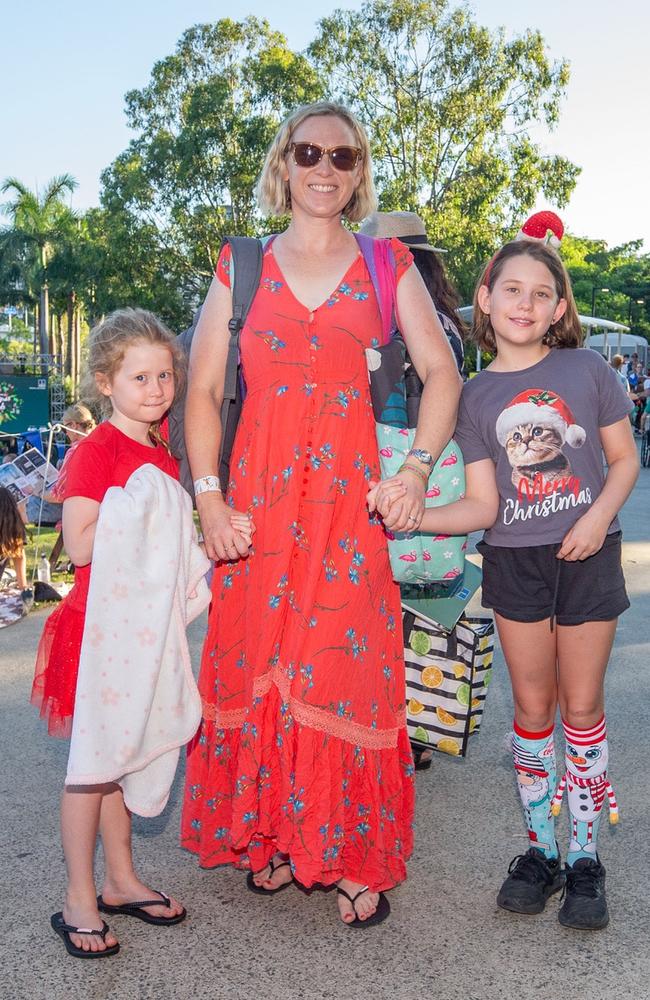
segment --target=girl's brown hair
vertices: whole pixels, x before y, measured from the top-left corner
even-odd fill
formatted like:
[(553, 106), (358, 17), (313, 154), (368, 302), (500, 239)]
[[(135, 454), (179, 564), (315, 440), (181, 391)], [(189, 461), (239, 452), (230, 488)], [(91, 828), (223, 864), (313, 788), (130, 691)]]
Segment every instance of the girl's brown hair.
[[(100, 392), (97, 380), (97, 375), (102, 375), (110, 382), (123, 362), (127, 349), (134, 344), (141, 343), (164, 346), (169, 349), (172, 357), (175, 393), (179, 393), (184, 386), (186, 371), (185, 357), (173, 333), (152, 313), (143, 309), (130, 307), (114, 311), (92, 329), (89, 338), (87, 369), (82, 385), (82, 395), (90, 404), (95, 406), (107, 417), (112, 411), (110, 398)], [(153, 440), (168, 446), (158, 431), (158, 423), (151, 425), (150, 434)]]
[(566, 299), (567, 307), (564, 314), (549, 330), (544, 338), (544, 343), (549, 346), (561, 348), (576, 348), (581, 346), (584, 336), (578, 315), (568, 273), (562, 261), (553, 248), (543, 243), (525, 239), (520, 239), (505, 244), (494, 256), (484, 269), (476, 288), (473, 301), (473, 322), (470, 338), (481, 349), (496, 354), (497, 350), (495, 335), (489, 315), (483, 312), (478, 303), (478, 293), (483, 284), (491, 292), (505, 265), (510, 260), (519, 256), (528, 256), (547, 267), (552, 276), (558, 299)]
[(343, 105), (327, 101), (323, 101), (297, 108), (282, 124), (268, 150), (257, 188), (258, 202), (263, 215), (282, 215), (290, 211), (291, 205), (289, 186), (283, 177), (285, 157), (289, 154), (289, 147), (296, 129), (308, 118), (326, 116), (337, 117), (350, 128), (361, 151), (361, 180), (350, 201), (343, 211), (343, 215), (352, 222), (359, 222), (376, 210), (378, 202), (372, 175), (372, 166), (369, 141), (364, 128), (355, 116)]
[(0, 559), (15, 558), (20, 556), (26, 541), (26, 530), (15, 500), (10, 491), (5, 487), (0, 487)]

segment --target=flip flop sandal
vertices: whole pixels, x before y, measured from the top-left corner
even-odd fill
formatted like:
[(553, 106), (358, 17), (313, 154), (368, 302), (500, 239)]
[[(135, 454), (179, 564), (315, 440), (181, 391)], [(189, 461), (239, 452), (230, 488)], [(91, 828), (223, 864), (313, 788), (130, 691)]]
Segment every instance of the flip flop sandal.
[(73, 944), (70, 938), (70, 934), (89, 935), (96, 935), (104, 941), (109, 930), (109, 925), (102, 920), (102, 929), (92, 929), (76, 927), (65, 923), (62, 911), (52, 914), (50, 923), (53, 929), (62, 939), (69, 954), (74, 957), (86, 959), (92, 959), (109, 957), (118, 953), (120, 949), (119, 943), (99, 951), (86, 950)]
[[(271, 896), (283, 890), (293, 883), (293, 879), (290, 881), (272, 889), (265, 889), (261, 886), (257, 885), (254, 880), (255, 875), (259, 875), (261, 872), (248, 872), (246, 880), (247, 887), (250, 891), (260, 895)], [(284, 866), (290, 866), (290, 861), (282, 861), (278, 863), (274, 863), (274, 858), (271, 858), (267, 864), (270, 869), (270, 873), (268, 879), (270, 879), (275, 871)]]
[(354, 920), (349, 922), (342, 921), (347, 927), (354, 928), (364, 928), (382, 923), (389, 915), (391, 911), (389, 902), (384, 893), (380, 892), (377, 908), (374, 914), (362, 921), (358, 915), (355, 904), (356, 900), (364, 893), (369, 891), (369, 886), (362, 887), (352, 898), (344, 889), (337, 886), (337, 893), (343, 895), (351, 904), (356, 915)]
[(171, 907), (171, 900), (163, 891), (155, 890), (161, 898), (142, 901), (137, 901), (119, 905), (106, 904), (100, 894), (97, 898), (98, 908), (101, 912), (135, 917), (147, 923), (159, 926), (168, 926), (178, 924), (186, 918), (187, 913), (184, 907), (181, 913), (168, 917), (153, 916), (144, 907), (159, 906)]

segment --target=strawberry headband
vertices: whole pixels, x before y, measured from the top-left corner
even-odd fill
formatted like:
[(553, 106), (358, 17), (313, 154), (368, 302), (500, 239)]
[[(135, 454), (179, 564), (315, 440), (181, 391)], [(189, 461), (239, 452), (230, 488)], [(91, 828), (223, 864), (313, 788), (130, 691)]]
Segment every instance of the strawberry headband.
[[(515, 237), (515, 240), (527, 240), (551, 246), (555, 249), (559, 248), (564, 232), (564, 226), (561, 219), (554, 213), (546, 210), (534, 214), (527, 219)], [(497, 251), (489, 261), (482, 284), (488, 287), (494, 261), (500, 251)]]

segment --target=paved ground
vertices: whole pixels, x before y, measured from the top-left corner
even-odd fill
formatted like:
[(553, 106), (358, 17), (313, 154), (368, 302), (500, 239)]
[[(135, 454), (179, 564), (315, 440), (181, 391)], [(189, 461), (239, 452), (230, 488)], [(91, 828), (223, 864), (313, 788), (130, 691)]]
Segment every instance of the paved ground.
[[(425, 996), (443, 1000), (540, 1000), (559, 995), (576, 1000), (642, 999), (650, 996), (646, 867), (648, 811), (644, 774), (650, 722), (648, 663), (650, 604), (650, 471), (644, 470), (624, 514), (626, 574), (634, 606), (621, 620), (607, 682), (612, 774), (623, 819), (616, 829), (603, 824), (599, 851), (608, 871), (611, 924), (606, 930), (592, 934), (565, 930), (557, 923), (557, 896), (541, 917), (518, 917), (496, 909), (494, 898), (511, 857), (527, 847), (504, 737), (511, 723), (511, 701), (502, 658), (497, 654), (484, 725), (465, 761), (437, 755), (432, 770), (418, 775), (417, 839), (408, 882), (391, 894), (392, 919), (380, 927), (354, 933), (337, 922), (335, 895), (289, 890), (270, 900), (246, 892), (242, 874), (229, 870), (202, 871), (178, 845), (180, 779), (164, 816), (136, 823), (135, 851), (142, 873), (153, 885), (172, 890), (185, 901), (192, 916), (179, 927), (159, 930), (126, 918), (114, 921), (123, 949), (115, 959), (84, 963), (68, 958), (49, 926), (49, 915), (61, 906), (65, 872), (58, 836), (58, 796), (65, 768), (66, 745), (48, 738), (27, 701), (35, 649), (46, 612), (38, 612), (0, 632), (0, 733), (2, 838), (0, 1000), (172, 1000), (250, 998), (305, 1000), (422, 1000)], [(197, 658), (202, 636), (201, 622), (190, 637)], [(565, 843), (566, 813), (560, 827)]]

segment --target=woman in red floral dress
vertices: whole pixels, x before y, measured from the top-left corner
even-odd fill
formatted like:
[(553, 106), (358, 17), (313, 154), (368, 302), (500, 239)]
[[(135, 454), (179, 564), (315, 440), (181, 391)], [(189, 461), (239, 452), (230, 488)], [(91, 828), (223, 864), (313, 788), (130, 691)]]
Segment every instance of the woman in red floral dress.
[[(292, 224), (265, 247), (261, 283), (242, 332), (241, 350), (247, 393), (233, 452), (226, 501), (217, 488), (219, 417), (231, 313), (228, 249), (223, 250), (193, 343), (186, 420), (188, 451), (194, 477), (203, 481), (196, 499), (208, 554), (219, 561), (199, 683), (204, 704), (202, 727), (189, 755), (181, 839), (206, 868), (228, 862), (249, 870), (248, 888), (269, 895), (296, 880), (304, 886), (337, 884), (341, 920), (355, 927), (383, 920), (390, 910), (383, 892), (403, 880), (412, 846), (413, 766), (405, 725), (405, 686), (399, 591), (392, 579), (382, 525), (366, 510), (367, 481), (380, 476), (364, 349), (380, 343), (382, 324), (372, 284), (354, 235), (342, 226), (342, 216), (357, 222), (375, 208), (368, 142), (360, 125), (344, 108), (322, 103), (297, 111), (284, 123), (270, 149), (260, 184), (262, 206), (277, 215), (291, 206)], [(460, 385), (454, 361), (409, 251), (395, 240), (400, 326), (426, 387), (415, 445), (436, 457), (452, 434)], [(422, 515), (427, 466), (422, 464), (423, 475), (403, 473), (405, 489), (397, 530), (417, 526)], [(232, 507), (251, 513), (256, 529), (252, 547), (230, 525)]]

